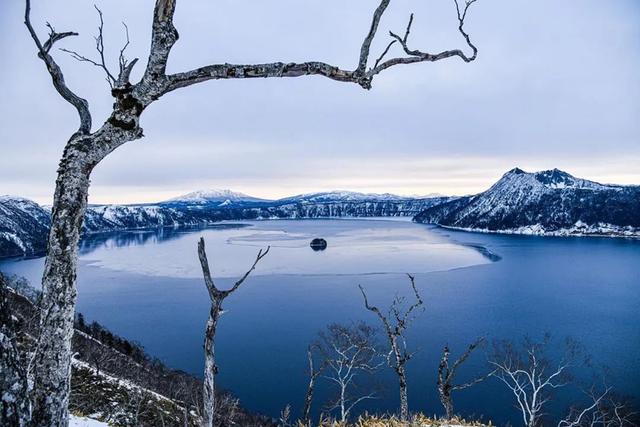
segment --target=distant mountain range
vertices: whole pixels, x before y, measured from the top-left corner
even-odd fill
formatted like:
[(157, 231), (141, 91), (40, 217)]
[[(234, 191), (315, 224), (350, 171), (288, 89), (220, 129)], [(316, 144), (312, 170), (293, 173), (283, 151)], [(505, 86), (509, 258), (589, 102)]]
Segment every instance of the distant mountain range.
[(530, 174), (516, 167), (507, 173), (487, 191), (474, 196), (463, 197), (428, 208), (413, 219), (417, 222), (430, 223), (467, 230), (521, 234), (550, 235), (596, 235), (640, 237), (640, 186), (606, 185), (578, 178), (557, 169)]
[[(449, 197), (435, 197), (413, 198), (388, 194), (379, 195), (350, 192), (326, 192), (300, 195), (277, 200), (265, 200), (226, 190), (210, 190), (195, 192), (154, 204), (114, 205), (89, 205), (85, 217), (84, 234), (147, 228), (191, 226), (205, 226), (224, 220), (324, 218), (353, 217), (414, 216), (427, 208), (453, 199)], [(0, 257), (31, 255), (41, 253), (45, 250), (50, 218), (49, 208), (41, 206), (30, 200), (15, 197), (3, 196), (0, 200)]]
[[(154, 204), (122, 205), (91, 205), (85, 214), (84, 234), (133, 229), (206, 225), (223, 220), (264, 219), (411, 216), (415, 221), (474, 231), (545, 235), (598, 235), (640, 237), (640, 186), (606, 185), (574, 177), (557, 169), (529, 174), (517, 168), (508, 172), (488, 190), (475, 196), (456, 197), (436, 196), (411, 197), (388, 194), (369, 194), (346, 191), (324, 192), (298, 195), (277, 200), (260, 199), (228, 190), (199, 191)], [(50, 218), (49, 209), (27, 199), (4, 196), (0, 198), (0, 257), (38, 254), (45, 250)]]
[(163, 204), (172, 203), (197, 204), (202, 204), (207, 205), (212, 204), (229, 205), (235, 203), (250, 203), (269, 202), (270, 200), (261, 199), (246, 195), (246, 194), (225, 189), (212, 189), (210, 190), (203, 190), (190, 193), (168, 200)]

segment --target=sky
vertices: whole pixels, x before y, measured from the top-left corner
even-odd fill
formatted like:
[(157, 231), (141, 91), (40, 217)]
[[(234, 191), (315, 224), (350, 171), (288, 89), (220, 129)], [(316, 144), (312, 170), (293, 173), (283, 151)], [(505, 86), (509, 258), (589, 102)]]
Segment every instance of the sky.
[[(152, 105), (142, 116), (143, 139), (125, 144), (101, 163), (93, 172), (90, 203), (154, 202), (200, 189), (227, 188), (265, 198), (336, 189), (416, 195), (435, 193), (457, 195), (481, 192), (514, 166), (533, 171), (557, 167), (578, 176), (607, 183), (640, 184), (640, 4), (634, 0), (478, 0), (469, 12), (466, 28), (480, 51), (477, 61), (467, 64), (458, 59), (390, 68), (375, 78), (372, 90), (315, 76), (292, 79), (229, 80), (208, 82), (171, 93)], [(179, 72), (212, 63), (322, 60), (349, 70), (355, 68), (361, 44), (378, 1), (298, 0), (178, 0), (175, 23), (181, 36), (170, 57), (168, 72)], [(0, 1), (0, 194), (18, 195), (51, 204), (58, 161), (68, 137), (78, 128), (75, 110), (58, 96), (23, 24), (23, 1)], [(451, 0), (392, 0), (372, 48), (374, 58), (389, 43), (388, 31), (403, 32), (410, 13), (416, 13), (409, 46), (429, 52), (466, 47), (457, 29), (456, 11)], [(141, 57), (132, 80), (140, 78), (148, 53), (153, 0), (95, 0), (104, 13), (107, 60), (115, 67), (124, 36), (122, 20), (130, 29), (129, 57)], [(93, 57), (98, 18), (92, 2), (77, 0), (32, 0), (32, 22), (44, 39), (47, 20), (59, 31), (77, 30), (81, 36), (65, 39), (58, 45)], [(95, 129), (109, 116), (112, 100), (100, 70), (57, 50), (54, 54), (71, 89), (90, 101)]]

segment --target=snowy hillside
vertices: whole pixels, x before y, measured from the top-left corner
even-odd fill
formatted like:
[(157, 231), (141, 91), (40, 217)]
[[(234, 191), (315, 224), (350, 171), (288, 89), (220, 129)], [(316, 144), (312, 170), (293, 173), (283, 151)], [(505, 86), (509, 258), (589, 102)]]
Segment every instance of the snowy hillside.
[(508, 172), (488, 190), (475, 196), (462, 198), (427, 209), (415, 217), (415, 221), (478, 231), (544, 235), (597, 235), (640, 236), (640, 186), (606, 185), (578, 178), (557, 169), (533, 173), (529, 173), (517, 168)]
[[(226, 190), (196, 192), (168, 201), (155, 204), (127, 205), (89, 205), (85, 216), (84, 234), (146, 228), (192, 226), (204, 226), (223, 220), (298, 218), (366, 217), (385, 216), (412, 216), (436, 204), (451, 200), (445, 197), (414, 199), (386, 194), (381, 195), (346, 192), (318, 193), (313, 195), (299, 196), (273, 201), (263, 200)], [(50, 211), (29, 200), (19, 198), (3, 197), (0, 201), (0, 257), (37, 254), (45, 251), (47, 234), (50, 222)]]
[(6, 196), (0, 196), (0, 256), (12, 256), (21, 255), (27, 253), (36, 253), (44, 250), (50, 222), (50, 215), (49, 211), (44, 209), (34, 202), (22, 198)]

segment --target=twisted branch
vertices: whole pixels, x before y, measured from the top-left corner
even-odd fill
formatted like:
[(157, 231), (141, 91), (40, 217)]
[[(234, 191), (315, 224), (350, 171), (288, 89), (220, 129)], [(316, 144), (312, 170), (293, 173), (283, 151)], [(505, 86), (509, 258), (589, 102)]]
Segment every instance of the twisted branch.
[[(367, 69), (372, 42), (375, 38), (381, 20), (391, 0), (382, 0), (374, 12), (369, 31), (365, 37), (360, 49), (358, 64), (355, 70), (346, 70), (321, 61), (311, 61), (299, 63), (291, 62), (278, 62), (259, 64), (213, 64), (185, 72), (164, 76), (169, 51), (177, 39), (177, 33), (172, 22), (175, 0), (157, 0), (152, 47), (152, 53), (147, 70), (150, 76), (150, 69), (156, 70), (155, 81), (164, 84), (162, 93), (210, 80), (240, 78), (296, 77), (311, 75), (319, 75), (336, 81), (355, 83), (366, 89), (370, 89), (374, 76), (395, 65), (423, 62), (433, 62), (456, 56), (467, 62), (475, 61), (477, 54), (477, 49), (464, 29), (465, 19), (470, 6), (477, 0), (467, 0), (462, 11), (457, 0), (453, 0), (456, 6), (458, 21), (458, 29), (474, 53), (468, 57), (461, 49), (448, 50), (433, 54), (410, 49), (407, 44), (413, 18), (412, 14), (403, 38), (391, 32), (392, 40), (375, 62), (373, 68)], [(399, 42), (407, 56), (394, 58), (383, 61), (393, 45)]]
[(48, 40), (43, 45), (40, 40), (31, 23), (30, 16), (31, 5), (29, 0), (25, 0), (25, 13), (24, 22), (38, 50), (38, 57), (44, 62), (51, 77), (54, 87), (59, 94), (77, 110), (80, 120), (79, 133), (86, 134), (90, 133), (92, 120), (89, 108), (88, 102), (71, 91), (64, 80), (64, 76), (60, 68), (53, 58), (49, 53), (55, 43), (67, 37), (79, 35), (78, 33), (70, 32), (57, 33), (49, 23), (47, 25), (50, 31)]

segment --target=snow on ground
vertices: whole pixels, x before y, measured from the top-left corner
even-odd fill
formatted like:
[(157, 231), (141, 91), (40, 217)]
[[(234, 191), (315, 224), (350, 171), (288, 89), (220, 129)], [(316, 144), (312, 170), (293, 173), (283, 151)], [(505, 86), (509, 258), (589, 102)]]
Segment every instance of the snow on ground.
[(123, 387), (129, 390), (136, 390), (147, 393), (155, 397), (160, 400), (164, 400), (172, 403), (176, 403), (167, 397), (160, 394), (151, 390), (140, 386), (128, 380), (119, 378), (103, 373), (102, 372), (98, 373), (97, 370), (88, 363), (74, 358), (72, 361), (72, 365), (76, 367), (85, 369), (90, 370), (93, 374), (98, 375), (108, 382), (109, 382), (118, 386)]
[(107, 423), (88, 418), (84, 417), (79, 417), (72, 415), (70, 417), (69, 427), (95, 427), (108, 426)]

